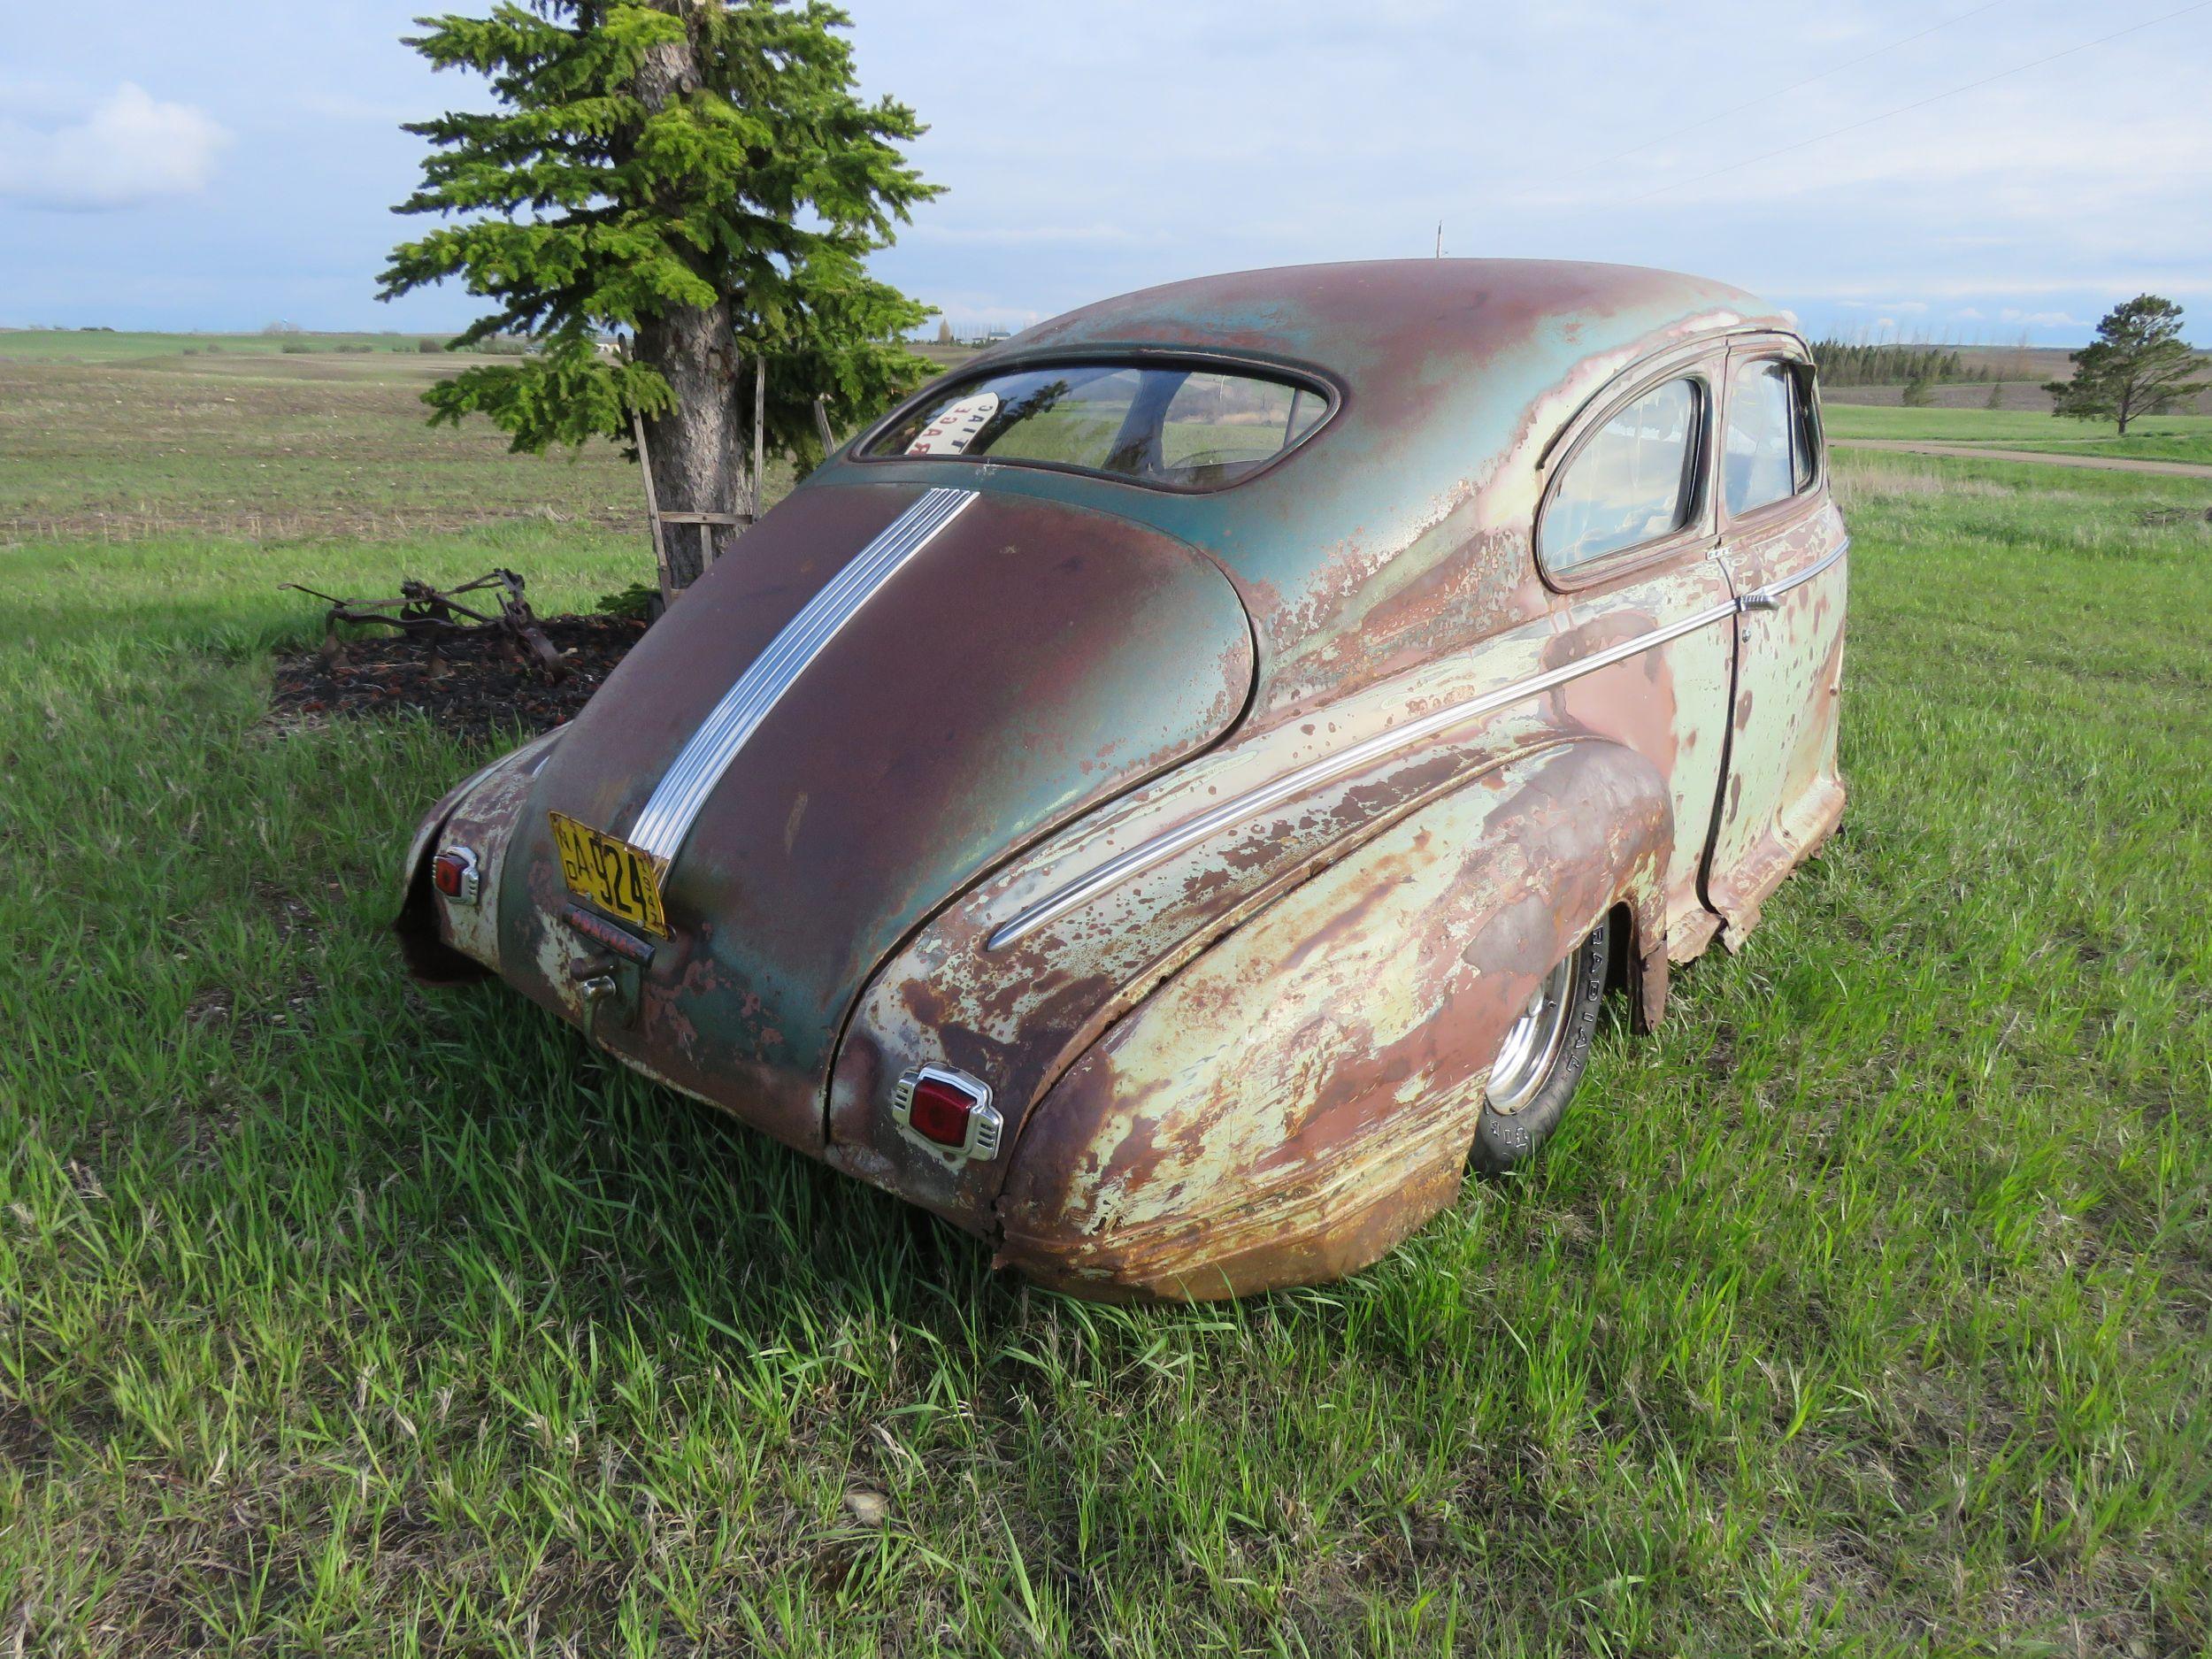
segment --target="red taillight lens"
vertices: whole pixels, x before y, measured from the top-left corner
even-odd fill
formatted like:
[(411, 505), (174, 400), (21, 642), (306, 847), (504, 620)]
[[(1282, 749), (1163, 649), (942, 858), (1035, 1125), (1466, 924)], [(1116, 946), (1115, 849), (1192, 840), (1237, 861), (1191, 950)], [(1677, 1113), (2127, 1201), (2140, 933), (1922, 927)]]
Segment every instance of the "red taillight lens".
[(954, 1168), (972, 1159), (989, 1160), (997, 1155), (1003, 1129), (1003, 1118), (992, 1103), (992, 1091), (987, 1083), (948, 1066), (926, 1064), (910, 1069), (901, 1077), (891, 1099), (891, 1117), (903, 1133)]
[(460, 903), (470, 904), (476, 901), (478, 884), (478, 864), (473, 853), (466, 848), (456, 847), (442, 850), (433, 858), (431, 871), (434, 886), (442, 894)]
[(977, 1102), (972, 1096), (955, 1084), (927, 1076), (915, 1084), (908, 1119), (914, 1131), (927, 1140), (949, 1148), (960, 1149), (967, 1144), (970, 1117)]

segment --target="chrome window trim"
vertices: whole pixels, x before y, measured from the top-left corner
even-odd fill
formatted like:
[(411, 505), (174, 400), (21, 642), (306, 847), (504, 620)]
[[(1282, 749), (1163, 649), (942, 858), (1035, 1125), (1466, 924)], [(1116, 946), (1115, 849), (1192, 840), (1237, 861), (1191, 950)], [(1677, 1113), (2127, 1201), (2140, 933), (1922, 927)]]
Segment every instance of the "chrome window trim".
[(1154, 865), (1213, 836), (1225, 828), (1459, 725), (1529, 699), (1747, 611), (1770, 608), (1759, 603), (1809, 581), (1842, 559), (1850, 545), (1847, 536), (1820, 561), (1758, 592), (1715, 605), (1570, 664), (1450, 705), (1292, 770), (1124, 851), (1033, 902), (995, 930), (985, 942), (987, 952), (1009, 946)]
[(807, 666), (875, 593), (978, 497), (972, 489), (932, 488), (865, 546), (791, 618), (709, 713), (659, 781), (625, 838), (641, 850), (664, 861), (674, 857), (711, 792), (744, 745)]

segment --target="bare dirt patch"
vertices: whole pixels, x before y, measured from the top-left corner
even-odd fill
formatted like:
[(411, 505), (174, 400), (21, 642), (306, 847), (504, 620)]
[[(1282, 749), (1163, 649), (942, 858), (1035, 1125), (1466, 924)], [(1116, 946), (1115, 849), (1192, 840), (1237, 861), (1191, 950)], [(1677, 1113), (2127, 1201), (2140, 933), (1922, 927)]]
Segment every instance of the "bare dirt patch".
[(472, 737), (521, 729), (538, 733), (572, 718), (644, 632), (643, 622), (627, 618), (567, 615), (540, 619), (539, 626), (562, 656), (564, 672), (557, 678), (543, 670), (506, 637), (491, 629), (460, 631), (436, 637), (380, 634), (355, 638), (279, 658), (275, 669), (273, 709), (286, 715), (373, 717), (419, 712), (444, 729)]

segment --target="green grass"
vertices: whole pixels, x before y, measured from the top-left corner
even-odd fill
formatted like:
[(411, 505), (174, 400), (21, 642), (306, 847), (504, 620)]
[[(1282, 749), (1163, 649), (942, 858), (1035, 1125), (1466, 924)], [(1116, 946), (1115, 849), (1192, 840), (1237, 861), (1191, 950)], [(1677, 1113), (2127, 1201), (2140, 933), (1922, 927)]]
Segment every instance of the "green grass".
[[(345, 588), (513, 564), (552, 610), (645, 572), (636, 538), (536, 518), (293, 544), (163, 532), (119, 545), (50, 536), (0, 551), (0, 1652), (295, 1654), (768, 1653), (2191, 1654), (2212, 1645), (2212, 621), (2202, 604), (2212, 531), (2140, 520), (2152, 506), (2212, 504), (2194, 481), (1845, 454), (1837, 462), (1855, 536), (1845, 829), (1772, 902), (1747, 951), (1687, 969), (1655, 1038), (1609, 1025), (1562, 1136), (1525, 1178), (1484, 1183), (1390, 1259), (1345, 1283), (1225, 1308), (1096, 1309), (993, 1277), (983, 1248), (627, 1073), (496, 987), (429, 994), (405, 980), (386, 933), (396, 854), (420, 807), (482, 753), (413, 726), (278, 726), (266, 718), (268, 649), (313, 637), (312, 607), (271, 585), (297, 570)], [(888, 1498), (880, 1526), (847, 1507), (855, 1489)], [(507, 460), (472, 450), (495, 495)]]
[(2212, 416), (2179, 415), (2147, 418), (2133, 424), (2124, 439), (2116, 435), (2110, 422), (2080, 422), (2032, 411), (1876, 406), (1830, 402), (1824, 403), (1823, 419), (1829, 434), (1835, 437), (1976, 442), (2039, 451), (2212, 463)]

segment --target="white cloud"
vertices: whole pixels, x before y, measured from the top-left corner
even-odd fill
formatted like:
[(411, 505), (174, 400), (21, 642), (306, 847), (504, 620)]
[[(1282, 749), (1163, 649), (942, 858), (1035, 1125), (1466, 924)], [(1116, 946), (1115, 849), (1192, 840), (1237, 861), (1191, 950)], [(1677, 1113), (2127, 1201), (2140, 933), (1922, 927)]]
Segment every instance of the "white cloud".
[(0, 114), (0, 198), (70, 211), (121, 209), (201, 190), (211, 181), (218, 153), (231, 141), (228, 132), (202, 111), (190, 105), (158, 101), (139, 86), (127, 81), (93, 105), (80, 121), (41, 128)]
[(2000, 320), (2008, 323), (2042, 326), (2076, 326), (2081, 325), (2081, 321), (2064, 311), (2032, 311), (2016, 308), (2005, 308), (1999, 313)]

